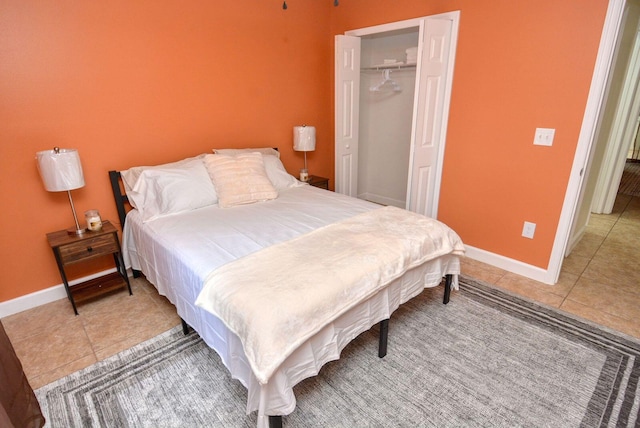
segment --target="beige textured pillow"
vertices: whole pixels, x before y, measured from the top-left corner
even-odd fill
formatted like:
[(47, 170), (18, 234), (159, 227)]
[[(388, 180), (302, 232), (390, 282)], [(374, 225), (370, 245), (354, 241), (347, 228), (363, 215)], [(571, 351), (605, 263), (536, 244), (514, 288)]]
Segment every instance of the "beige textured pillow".
[(221, 208), (225, 208), (237, 205), (269, 200), (277, 198), (278, 193), (267, 176), (261, 153), (253, 153), (245, 153), (232, 156), (218, 154), (206, 155), (204, 161), (208, 172), (214, 184), (218, 198), (218, 203)]

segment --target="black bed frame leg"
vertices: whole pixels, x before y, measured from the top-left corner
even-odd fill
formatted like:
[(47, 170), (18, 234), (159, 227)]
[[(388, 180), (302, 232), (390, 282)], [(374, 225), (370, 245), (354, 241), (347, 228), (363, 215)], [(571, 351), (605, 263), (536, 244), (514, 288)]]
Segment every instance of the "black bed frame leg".
[(379, 350), (378, 354), (379, 358), (385, 357), (387, 353), (388, 332), (389, 324), (389, 319), (385, 319), (380, 322), (379, 341)]
[(139, 278), (141, 276), (141, 272), (140, 270), (132, 269), (132, 274), (134, 278)]
[(450, 299), (451, 289), (452, 285), (453, 275), (449, 274), (448, 273), (445, 277), (445, 288), (444, 293), (443, 304), (447, 304), (448, 303)]
[(181, 319), (182, 329), (184, 335), (188, 335), (189, 333), (189, 325), (183, 320), (185, 319), (179, 318)]
[(269, 428), (282, 428), (283, 424), (282, 423), (282, 416), (278, 415), (279, 416), (275, 416), (269, 415)]

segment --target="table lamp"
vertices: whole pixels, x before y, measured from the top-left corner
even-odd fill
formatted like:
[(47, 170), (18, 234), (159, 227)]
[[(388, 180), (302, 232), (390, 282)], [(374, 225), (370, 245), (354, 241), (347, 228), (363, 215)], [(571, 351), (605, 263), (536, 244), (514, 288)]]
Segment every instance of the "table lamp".
[(295, 126), (293, 130), (294, 138), (294, 150), (304, 152), (304, 168), (300, 172), (300, 181), (307, 182), (309, 178), (307, 166), (306, 152), (315, 150), (316, 138), (316, 132), (315, 127), (303, 125), (304, 126)]
[(36, 157), (40, 174), (46, 190), (52, 192), (67, 191), (68, 196), (75, 222), (75, 229), (69, 229), (68, 234), (81, 235), (86, 231), (79, 225), (71, 194), (71, 190), (82, 188), (85, 184), (82, 167), (77, 149), (61, 149), (56, 147), (52, 150), (48, 150), (37, 152)]

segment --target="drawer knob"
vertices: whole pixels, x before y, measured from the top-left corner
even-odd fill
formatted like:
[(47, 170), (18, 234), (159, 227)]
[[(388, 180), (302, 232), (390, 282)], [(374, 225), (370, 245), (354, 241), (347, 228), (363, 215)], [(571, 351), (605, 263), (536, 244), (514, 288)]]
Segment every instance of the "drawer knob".
[(93, 249), (90, 245), (88, 248), (87, 246), (87, 251), (90, 252), (94, 251), (93, 250)]

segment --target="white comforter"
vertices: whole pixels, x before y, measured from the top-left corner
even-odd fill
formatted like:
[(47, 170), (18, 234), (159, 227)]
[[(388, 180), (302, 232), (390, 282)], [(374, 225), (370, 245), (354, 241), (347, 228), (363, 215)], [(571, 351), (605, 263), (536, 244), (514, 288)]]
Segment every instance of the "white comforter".
[(255, 375), (261, 384), (266, 384), (273, 373), (284, 360), (305, 341), (343, 313), (368, 298), (409, 270), (429, 260), (448, 254), (462, 255), (465, 249), (458, 235), (445, 225), (433, 219), (394, 207), (385, 207), (358, 215), (249, 255), (219, 268), (208, 277), (196, 304), (220, 318), (240, 339)]

